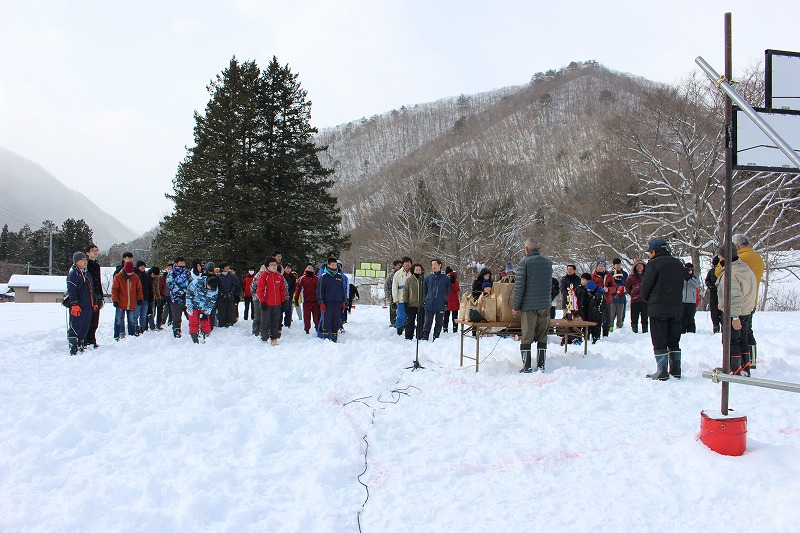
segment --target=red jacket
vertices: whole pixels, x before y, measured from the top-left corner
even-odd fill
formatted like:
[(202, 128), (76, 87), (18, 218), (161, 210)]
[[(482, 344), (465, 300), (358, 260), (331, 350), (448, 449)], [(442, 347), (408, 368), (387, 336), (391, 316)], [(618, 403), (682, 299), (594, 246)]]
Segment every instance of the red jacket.
[(257, 284), (257, 295), (260, 303), (269, 306), (279, 306), (282, 302), (286, 300), (286, 287), (283, 275), (276, 272), (265, 271), (259, 278)]
[(454, 280), (451, 284), (447, 302), (446, 307), (446, 311), (458, 311), (460, 307), (460, 301), (459, 297), (460, 287), (458, 280)]
[(242, 279), (243, 291), (244, 297), (252, 297), (251, 285), (254, 276), (249, 274)]
[(595, 270), (592, 273), (592, 280), (598, 285), (596, 286), (605, 288), (606, 292), (605, 296), (607, 305), (608, 304), (612, 303), (613, 294), (616, 290), (616, 283), (612, 273), (607, 270), (601, 274)]
[(317, 303), (317, 286), (319, 278), (314, 272), (309, 276), (307, 272), (297, 280), (294, 296), (296, 299), (302, 292), (303, 303)]

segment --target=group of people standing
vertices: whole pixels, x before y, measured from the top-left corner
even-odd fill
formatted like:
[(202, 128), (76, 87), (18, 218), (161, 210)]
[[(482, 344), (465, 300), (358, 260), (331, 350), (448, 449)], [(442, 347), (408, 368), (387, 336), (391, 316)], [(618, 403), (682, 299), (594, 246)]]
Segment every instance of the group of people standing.
[[(252, 333), (266, 343), (277, 345), (283, 327), (291, 327), (293, 307), (303, 321), (305, 333), (310, 333), (312, 319), (318, 336), (336, 341), (346, 319), (354, 298), (359, 298), (357, 287), (350, 285), (337, 259), (331, 256), (317, 271), (310, 262), (299, 279), (289, 264), (281, 265), (281, 252), (276, 250), (258, 269), (251, 268), (241, 280), (230, 265), (194, 260), (190, 268), (180, 255), (162, 271), (157, 265), (148, 269), (144, 261), (135, 262), (133, 253), (125, 252), (115, 272), (111, 287), (111, 301), (115, 309), (114, 338), (116, 342), (128, 335), (137, 337), (148, 331), (161, 330), (169, 323), (175, 338), (181, 338), (183, 316), (187, 318), (191, 340), (197, 344), (209, 335), (215, 326), (230, 327), (239, 319), (239, 303), (244, 300), (244, 321), (252, 316)], [(71, 356), (90, 347), (97, 347), (96, 332), (104, 299), (98, 248), (92, 243), (85, 252), (76, 252), (73, 256), (73, 265), (67, 277), (67, 296), (65, 303), (70, 311), (68, 338)]]

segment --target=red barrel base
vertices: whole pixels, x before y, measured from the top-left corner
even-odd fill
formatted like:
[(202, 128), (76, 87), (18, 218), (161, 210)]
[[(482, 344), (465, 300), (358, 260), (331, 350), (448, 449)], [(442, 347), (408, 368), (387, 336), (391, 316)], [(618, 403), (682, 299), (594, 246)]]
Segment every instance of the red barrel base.
[(747, 416), (725, 416), (719, 411), (701, 411), (701, 425), (700, 440), (712, 450), (719, 454), (731, 456), (740, 456), (746, 451), (747, 425)]

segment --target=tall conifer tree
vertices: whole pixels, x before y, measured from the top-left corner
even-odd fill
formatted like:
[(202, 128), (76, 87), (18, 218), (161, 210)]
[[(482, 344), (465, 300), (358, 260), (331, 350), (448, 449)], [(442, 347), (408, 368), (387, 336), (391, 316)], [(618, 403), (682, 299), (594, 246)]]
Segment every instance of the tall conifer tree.
[(190, 148), (173, 181), (174, 192), (169, 197), (175, 201), (175, 211), (165, 218), (156, 240), (156, 248), (163, 259), (178, 254), (231, 261), (243, 265), (252, 265), (262, 260), (275, 248), (281, 249), (286, 259), (300, 261), (319, 258), (328, 249), (340, 250), (349, 246), (349, 238), (340, 234), (340, 212), (335, 199), (328, 191), (333, 183), (330, 177), (333, 171), (322, 166), (317, 155), (325, 149), (314, 145), (313, 136), (318, 131), (310, 125), (311, 103), (288, 65), (281, 66), (274, 56), (263, 73), (254, 61), (240, 63), (234, 56), (228, 67), (207, 87), (211, 96), (203, 115), (195, 112), (194, 147)]

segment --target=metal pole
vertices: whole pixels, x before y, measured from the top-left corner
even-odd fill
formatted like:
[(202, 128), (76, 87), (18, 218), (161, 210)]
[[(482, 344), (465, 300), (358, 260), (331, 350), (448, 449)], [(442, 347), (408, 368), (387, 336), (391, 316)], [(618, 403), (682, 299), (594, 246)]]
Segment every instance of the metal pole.
[[(732, 106), (730, 97), (726, 93), (725, 102), (725, 170), (724, 193), (724, 210), (723, 217), (724, 231), (723, 244), (725, 248), (728, 265), (730, 265), (732, 253), (732, 193), (733, 157)], [(730, 302), (732, 282), (729, 267), (724, 271), (729, 274), (724, 276), (723, 293), (724, 302), (722, 336), (723, 343), (722, 364), (724, 372), (730, 373), (730, 346), (732, 319), (730, 315)], [(732, 75), (732, 56), (731, 13), (726, 13), (724, 18), (725, 24), (725, 62), (726, 76), (730, 79)], [(721, 398), (721, 411), (723, 415), (727, 415), (729, 406), (729, 384), (725, 381), (722, 385)]]
[(723, 386), (732, 383), (742, 384), (791, 392), (800, 393), (800, 384), (796, 384), (792, 383), (741, 376), (723, 373), (719, 373), (717, 369), (714, 371), (703, 371), (702, 377), (710, 379), (714, 382), (723, 382)]
[[(800, 168), (800, 157), (778, 134), (730, 85), (727, 80), (730, 79), (726, 73), (726, 77), (720, 77), (717, 72), (699, 55), (695, 60), (696, 63), (709, 77), (726, 95), (729, 99), (734, 101), (737, 105), (775, 144), (790, 160), (797, 168)], [(729, 12), (726, 17), (730, 16)]]

